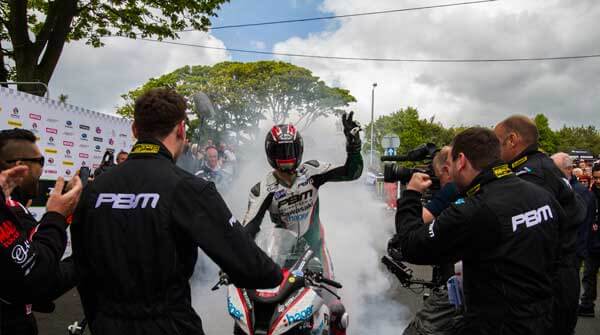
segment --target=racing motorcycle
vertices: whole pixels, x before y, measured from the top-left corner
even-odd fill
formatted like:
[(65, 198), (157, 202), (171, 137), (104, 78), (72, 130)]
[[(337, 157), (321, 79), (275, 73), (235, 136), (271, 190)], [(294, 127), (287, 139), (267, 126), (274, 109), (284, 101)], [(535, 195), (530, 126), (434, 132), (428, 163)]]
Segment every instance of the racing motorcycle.
[(228, 290), (227, 303), (227, 308), (230, 315), (235, 321), (234, 334), (260, 335), (317, 335), (336, 334), (331, 330), (330, 321), (330, 310), (322, 297), (324, 290), (340, 299), (332, 288), (343, 288), (340, 283), (323, 277), (321, 263), (318, 258), (313, 257), (314, 253), (304, 238), (299, 238), (289, 230), (276, 228), (265, 238), (259, 236), (257, 243), (283, 270), (283, 280), (280, 286), (272, 289), (250, 290), (237, 288), (230, 283), (226, 275), (221, 275), (219, 282), (214, 286), (213, 290), (226, 285)]

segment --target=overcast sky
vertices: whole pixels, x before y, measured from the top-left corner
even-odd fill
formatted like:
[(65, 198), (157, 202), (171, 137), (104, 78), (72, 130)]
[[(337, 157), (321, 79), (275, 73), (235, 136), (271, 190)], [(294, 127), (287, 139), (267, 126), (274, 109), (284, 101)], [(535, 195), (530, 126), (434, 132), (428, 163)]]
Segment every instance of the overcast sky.
[[(199, 32), (182, 34), (183, 41), (214, 46), (324, 55), (388, 58), (502, 58), (559, 56), (600, 53), (598, 45), (600, 34), (600, 2), (592, 0), (501, 0), (482, 4), (316, 22), (220, 31), (208, 34)], [(371, 84), (377, 82), (375, 105), (376, 115), (388, 114), (402, 107), (411, 106), (418, 108), (425, 117), (434, 116), (447, 125), (492, 125), (510, 114), (520, 113), (532, 116), (543, 112), (551, 119), (551, 126), (593, 124), (600, 127), (600, 59), (526, 63), (433, 64), (408, 63), (384, 63), (287, 58), (281, 58), (309, 69), (329, 83), (348, 88), (359, 101), (354, 107), (363, 123), (370, 119)], [(113, 112), (115, 106), (122, 103), (120, 95), (142, 84), (148, 79), (188, 64), (211, 64), (226, 60), (248, 61), (273, 58), (119, 39), (107, 39), (105, 48), (94, 49), (79, 43), (71, 43), (66, 47), (50, 87), (52, 95), (68, 94), (71, 103), (104, 112)], [(253, 22), (267, 20), (394, 9), (455, 2), (448, 0), (234, 0), (225, 5), (214, 25)]]

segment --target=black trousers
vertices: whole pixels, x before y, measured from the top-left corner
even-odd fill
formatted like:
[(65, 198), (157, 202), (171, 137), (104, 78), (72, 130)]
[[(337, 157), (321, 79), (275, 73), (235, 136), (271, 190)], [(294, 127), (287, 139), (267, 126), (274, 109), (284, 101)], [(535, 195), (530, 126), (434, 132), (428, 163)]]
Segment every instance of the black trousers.
[(581, 306), (594, 308), (595, 304), (594, 303), (597, 297), (597, 276), (600, 269), (600, 254), (591, 254), (584, 260), (584, 271), (582, 281), (582, 287), (583, 291), (581, 299)]

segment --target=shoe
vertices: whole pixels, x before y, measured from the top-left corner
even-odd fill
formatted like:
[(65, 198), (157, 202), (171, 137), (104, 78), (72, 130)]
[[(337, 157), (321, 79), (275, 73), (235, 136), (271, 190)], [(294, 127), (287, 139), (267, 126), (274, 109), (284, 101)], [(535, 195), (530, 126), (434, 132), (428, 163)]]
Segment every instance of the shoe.
[(578, 315), (582, 317), (595, 317), (594, 307), (592, 306), (586, 306), (586, 307), (579, 305), (578, 310)]

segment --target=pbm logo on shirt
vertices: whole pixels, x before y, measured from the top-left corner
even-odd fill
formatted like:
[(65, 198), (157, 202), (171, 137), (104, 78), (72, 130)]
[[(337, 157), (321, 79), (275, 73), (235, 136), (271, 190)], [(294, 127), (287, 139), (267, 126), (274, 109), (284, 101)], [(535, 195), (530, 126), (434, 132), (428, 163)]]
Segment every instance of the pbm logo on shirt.
[(143, 209), (149, 207), (153, 209), (156, 208), (160, 195), (155, 193), (127, 194), (120, 193), (116, 194), (112, 193), (101, 193), (98, 197), (96, 203), (95, 208), (98, 208), (104, 204), (111, 204), (113, 209), (134, 209), (139, 207)]
[(524, 224), (529, 228), (549, 220), (553, 218), (553, 214), (549, 204), (536, 210), (532, 210), (512, 217), (512, 222), (513, 232), (516, 232), (518, 226)]

